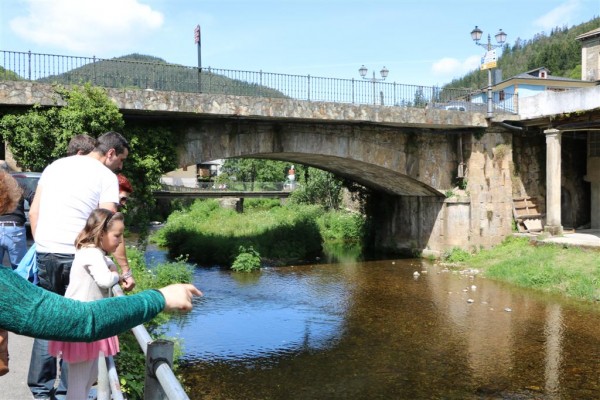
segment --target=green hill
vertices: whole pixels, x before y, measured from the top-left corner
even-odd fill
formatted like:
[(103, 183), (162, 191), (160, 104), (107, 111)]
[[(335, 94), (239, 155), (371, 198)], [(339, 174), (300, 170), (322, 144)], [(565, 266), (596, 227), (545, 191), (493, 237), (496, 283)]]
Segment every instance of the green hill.
[(233, 95), (242, 95), (272, 97), (286, 97), (282, 92), (267, 87), (237, 79), (232, 79), (205, 69), (200, 75), (197, 68), (168, 63), (163, 59), (147, 55), (132, 54), (108, 60), (101, 60), (74, 68), (64, 73), (39, 79), (38, 82), (68, 84), (81, 84), (89, 82), (99, 86), (118, 88), (135, 88), (165, 91), (215, 93)]
[[(568, 28), (564, 27), (557, 27), (552, 30), (549, 35), (542, 33), (536, 34), (533, 39), (527, 40), (517, 38), (512, 46), (507, 43), (502, 48), (502, 54), (498, 60), (498, 68), (502, 70), (503, 80), (540, 67), (545, 67), (549, 69), (552, 75), (576, 79), (581, 79), (581, 43), (575, 37), (600, 27), (600, 17), (595, 17), (588, 22)], [(450, 84), (443, 86), (447, 88), (468, 88), (479, 89), (487, 86), (487, 71), (476, 70), (460, 78), (453, 80)]]

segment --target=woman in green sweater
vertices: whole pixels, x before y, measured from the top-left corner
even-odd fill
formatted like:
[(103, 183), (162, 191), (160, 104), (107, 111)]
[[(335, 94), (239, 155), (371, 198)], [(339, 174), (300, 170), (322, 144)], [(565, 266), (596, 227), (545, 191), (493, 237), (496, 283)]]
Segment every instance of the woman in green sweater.
[(201, 295), (200, 291), (191, 284), (173, 284), (157, 290), (147, 290), (133, 295), (109, 298), (91, 302), (81, 302), (63, 297), (33, 285), (7, 268), (0, 267), (0, 328), (19, 334), (45, 339), (88, 342), (116, 335), (150, 320), (162, 311), (189, 311), (192, 307), (192, 297)]

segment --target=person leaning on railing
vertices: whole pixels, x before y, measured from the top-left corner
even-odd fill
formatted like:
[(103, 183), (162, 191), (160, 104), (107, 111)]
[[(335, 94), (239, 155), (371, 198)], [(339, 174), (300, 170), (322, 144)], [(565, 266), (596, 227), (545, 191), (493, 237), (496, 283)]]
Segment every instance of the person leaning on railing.
[(0, 268), (0, 328), (19, 334), (49, 340), (77, 341), (88, 342), (116, 335), (150, 320), (162, 311), (191, 311), (193, 297), (203, 294), (191, 284), (173, 284), (157, 290), (146, 290), (133, 295), (109, 298), (90, 302), (82, 302), (66, 298), (35, 286), (7, 268)]

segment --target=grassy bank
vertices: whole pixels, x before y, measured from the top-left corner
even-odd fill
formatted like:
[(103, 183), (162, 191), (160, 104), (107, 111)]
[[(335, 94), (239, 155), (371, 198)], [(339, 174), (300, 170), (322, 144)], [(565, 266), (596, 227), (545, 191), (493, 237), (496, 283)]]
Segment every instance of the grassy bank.
[(568, 247), (552, 244), (537, 244), (526, 238), (510, 237), (500, 245), (488, 250), (483, 250), (474, 254), (470, 254), (456, 249), (448, 254), (446, 261), (459, 263), (467, 267), (479, 269), (487, 278), (501, 280), (522, 287), (531, 288), (553, 293), (560, 293), (570, 297), (590, 301), (600, 301), (600, 252), (596, 250), (574, 247)]
[(362, 237), (363, 218), (358, 215), (340, 211), (326, 211), (321, 207), (314, 205), (302, 205), (296, 204), (282, 206), (278, 200), (247, 199), (244, 204), (244, 213), (238, 213), (231, 209), (222, 208), (216, 200), (197, 200), (189, 208), (171, 213), (164, 227), (152, 236), (151, 240), (158, 245), (167, 248), (170, 257), (175, 258), (184, 255), (191, 261), (201, 265), (226, 265), (231, 266), (240, 251), (240, 247), (251, 248), (259, 253), (261, 258), (275, 264), (282, 264), (312, 260), (321, 254), (324, 242), (359, 242)]

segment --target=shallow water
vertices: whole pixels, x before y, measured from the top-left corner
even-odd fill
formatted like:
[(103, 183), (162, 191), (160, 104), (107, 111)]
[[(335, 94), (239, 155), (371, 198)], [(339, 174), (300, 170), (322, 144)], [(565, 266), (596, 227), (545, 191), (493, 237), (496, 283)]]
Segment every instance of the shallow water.
[(581, 303), (509, 287), (483, 278), (476, 274), (451, 272), (422, 260), (387, 260), (270, 268), (248, 274), (213, 268), (196, 268), (195, 282), (204, 294), (190, 314), (179, 317), (169, 325), (167, 334), (184, 339), (185, 362), (182, 369), (191, 399), (591, 399), (600, 398), (600, 318), (599, 305)]

